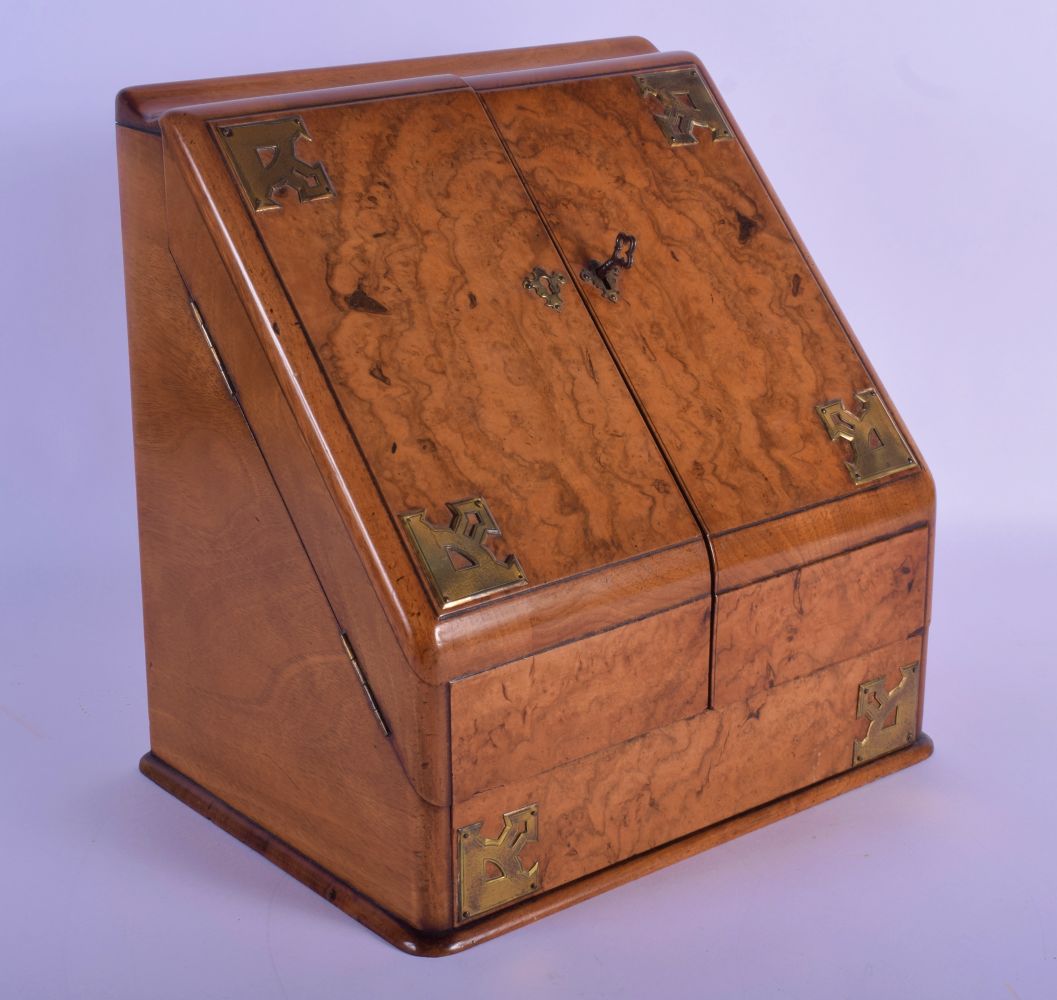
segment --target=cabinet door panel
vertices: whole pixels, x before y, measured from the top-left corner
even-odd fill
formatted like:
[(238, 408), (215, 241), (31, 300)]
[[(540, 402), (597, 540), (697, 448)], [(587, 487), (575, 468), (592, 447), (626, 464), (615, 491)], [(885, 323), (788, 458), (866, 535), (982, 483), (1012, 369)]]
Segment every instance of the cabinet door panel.
[[(696, 525), (587, 311), (570, 288), (559, 311), (522, 284), (535, 267), (560, 271), (559, 257), (476, 95), (466, 87), (439, 92), (297, 110), (305, 133), (296, 148), (306, 161), (323, 163), (333, 194), (300, 202), (290, 187), (272, 194), (281, 207), (253, 213), (255, 225), (392, 517), (421, 508), (432, 523), (446, 525), (451, 517), (445, 503), (483, 496), (503, 535), (493, 548), (518, 558), (530, 585), (543, 585), (697, 538)], [(230, 120), (218, 124), (221, 131), (243, 126)]]
[(707, 128), (697, 128), (697, 144), (671, 146), (632, 73), (484, 93), (483, 98), (576, 278), (585, 262), (607, 258), (620, 231), (638, 239), (633, 266), (621, 274), (619, 302), (607, 301), (594, 286), (580, 280), (581, 290), (706, 527), (715, 534), (832, 500), (855, 489), (845, 468), (846, 448), (831, 441), (814, 407), (837, 398), (854, 407), (853, 396), (873, 383), (755, 168), (736, 139), (713, 141)]

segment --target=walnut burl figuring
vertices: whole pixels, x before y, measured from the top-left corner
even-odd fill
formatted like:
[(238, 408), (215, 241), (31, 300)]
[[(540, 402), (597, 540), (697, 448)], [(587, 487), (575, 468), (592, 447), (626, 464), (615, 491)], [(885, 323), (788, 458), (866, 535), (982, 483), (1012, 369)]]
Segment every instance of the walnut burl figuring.
[(823, 781), (671, 842), (551, 891), (518, 903), (498, 914), (446, 933), (427, 935), (406, 924), (262, 828), (150, 753), (142, 757), (139, 770), (162, 788), (405, 953), (425, 957), (440, 957), (461, 952), (615, 887), (651, 873), (797, 813), (928, 758), (933, 753), (933, 741), (923, 732), (911, 747), (856, 769)]
[(132, 88), (117, 96), (117, 126), (151, 744), (140, 766), (148, 777), (395, 945), (419, 955), (450, 954), (925, 758), (932, 748), (922, 729), (935, 525), (935, 490), (923, 458), (703, 66), (689, 53), (660, 53), (640, 37)]

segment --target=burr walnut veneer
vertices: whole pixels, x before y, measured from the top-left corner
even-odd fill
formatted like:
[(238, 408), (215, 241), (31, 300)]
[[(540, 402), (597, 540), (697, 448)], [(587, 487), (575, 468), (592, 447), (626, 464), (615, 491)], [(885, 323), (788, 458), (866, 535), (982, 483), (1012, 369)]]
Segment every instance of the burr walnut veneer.
[(931, 745), (920, 729), (934, 514), (933, 485), (919, 453), (700, 63), (630, 39), (129, 89), (118, 96), (117, 116), (152, 746), (141, 767), (154, 780), (403, 949), (428, 955), (454, 951), (927, 756)]

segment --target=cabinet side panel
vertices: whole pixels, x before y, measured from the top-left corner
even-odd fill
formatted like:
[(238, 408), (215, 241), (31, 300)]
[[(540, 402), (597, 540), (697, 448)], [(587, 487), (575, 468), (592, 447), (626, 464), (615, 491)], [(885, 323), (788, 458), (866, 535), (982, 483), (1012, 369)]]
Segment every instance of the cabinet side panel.
[(203, 315), (236, 388), (244, 412), (322, 586), (393, 731), (393, 742), (408, 779), (419, 795), (435, 805), (446, 805), (450, 798), (446, 688), (424, 682), (403, 653), (355, 546), (306, 444), (228, 274), (203, 225), (195, 200), (179, 175), (169, 172), (165, 178), (169, 245), (181, 276)]
[(448, 814), (416, 795), (370, 711), (341, 646), (337, 626), (238, 406), (229, 398), (187, 304), (185, 293), (165, 243), (161, 142), (147, 134), (118, 129), (152, 751), (156, 755), (396, 915), (421, 928), (440, 928), (429, 889), (428, 868), (444, 864), (428, 855), (432, 836)]

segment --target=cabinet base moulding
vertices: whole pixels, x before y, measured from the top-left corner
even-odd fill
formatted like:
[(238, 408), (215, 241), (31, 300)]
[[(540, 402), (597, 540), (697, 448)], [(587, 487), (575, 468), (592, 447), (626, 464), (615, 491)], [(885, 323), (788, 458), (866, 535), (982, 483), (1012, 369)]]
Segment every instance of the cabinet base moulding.
[(414, 929), (308, 858), (149, 751), (140, 761), (141, 772), (169, 793), (254, 850), (400, 950), (418, 956), (441, 956), (460, 952), (581, 901), (767, 825), (928, 758), (933, 750), (932, 740), (923, 733), (910, 746), (757, 807), (589, 875), (449, 931), (433, 934)]

